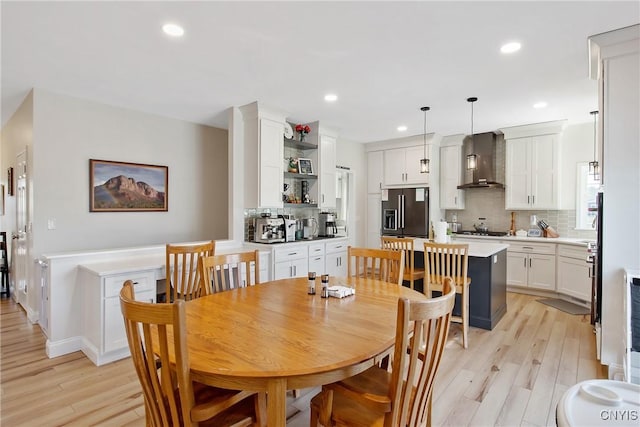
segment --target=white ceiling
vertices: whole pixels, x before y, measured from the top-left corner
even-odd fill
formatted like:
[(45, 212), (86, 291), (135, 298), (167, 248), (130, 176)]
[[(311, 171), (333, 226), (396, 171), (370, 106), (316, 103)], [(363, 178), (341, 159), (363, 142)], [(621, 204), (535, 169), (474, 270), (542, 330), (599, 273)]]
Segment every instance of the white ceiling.
[[(476, 96), (480, 99), (474, 106), (474, 132), (483, 132), (507, 126), (561, 119), (577, 123), (592, 121), (589, 111), (597, 109), (596, 82), (588, 78), (588, 36), (640, 22), (640, 2), (583, 1), (553, 2), (188, 2), (1, 2), (2, 35), (2, 126), (8, 120), (32, 87), (169, 117), (227, 128), (226, 108), (256, 101), (288, 111), (290, 122), (321, 121), (347, 139), (367, 142), (423, 133), (423, 105), (432, 106), (428, 116), (428, 131), (445, 135), (470, 132), (470, 107), (465, 98)], [(160, 29), (168, 21), (179, 23), (186, 29), (183, 39), (169, 39)], [(499, 52), (500, 45), (512, 39), (522, 42), (522, 51), (508, 57)], [(327, 104), (322, 97), (330, 91), (340, 96), (336, 103)], [(542, 99), (550, 106), (538, 111), (531, 106)], [(409, 126), (406, 133), (396, 131), (398, 125)]]

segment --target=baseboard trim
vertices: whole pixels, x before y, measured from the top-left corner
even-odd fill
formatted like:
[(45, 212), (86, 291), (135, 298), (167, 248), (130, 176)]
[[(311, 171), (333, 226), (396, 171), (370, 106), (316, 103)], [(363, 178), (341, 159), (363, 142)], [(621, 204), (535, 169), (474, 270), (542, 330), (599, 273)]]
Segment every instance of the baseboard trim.
[(62, 340), (56, 341), (52, 341), (49, 339), (47, 339), (45, 348), (47, 356), (50, 358), (53, 358), (68, 354), (82, 349), (82, 337), (73, 337)]

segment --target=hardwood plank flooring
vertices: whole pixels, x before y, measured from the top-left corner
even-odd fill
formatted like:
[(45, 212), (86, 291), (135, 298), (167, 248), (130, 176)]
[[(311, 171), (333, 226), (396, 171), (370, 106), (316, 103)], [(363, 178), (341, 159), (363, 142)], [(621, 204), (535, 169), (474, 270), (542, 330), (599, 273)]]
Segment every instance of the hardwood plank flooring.
[[(595, 358), (595, 338), (587, 316), (574, 316), (536, 302), (537, 297), (522, 294), (508, 293), (508, 312), (492, 332), (470, 327), (468, 350), (461, 347), (461, 327), (452, 323), (449, 340), (436, 381), (433, 420), (433, 426), (474, 426), (555, 425), (555, 407), (564, 392), (575, 383), (591, 378), (606, 378), (606, 371)], [(97, 368), (80, 351), (49, 360), (45, 353), (45, 338), (38, 325), (30, 324), (23, 310), (11, 300), (0, 300), (0, 426), (86, 426), (91, 425), (144, 426), (144, 408), (140, 387), (130, 360), (126, 359)], [(302, 390), (302, 396), (296, 400), (288, 398), (288, 427), (308, 426), (309, 421), (308, 401), (317, 389)]]

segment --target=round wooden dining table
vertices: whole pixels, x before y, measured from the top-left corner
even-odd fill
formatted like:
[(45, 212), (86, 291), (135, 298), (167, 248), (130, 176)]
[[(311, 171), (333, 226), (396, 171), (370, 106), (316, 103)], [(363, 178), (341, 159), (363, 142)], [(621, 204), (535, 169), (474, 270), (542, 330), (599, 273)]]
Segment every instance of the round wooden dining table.
[(397, 302), (400, 297), (412, 299), (426, 299), (422, 293), (394, 284), (370, 279), (331, 277), (329, 286), (340, 285), (355, 288), (355, 295), (342, 298), (321, 298), (318, 278), (316, 295), (307, 295), (308, 278), (282, 279), (202, 297), (186, 303), (187, 340), (192, 373), (194, 380), (210, 385), (232, 389), (267, 391), (267, 422), (269, 426), (286, 426), (286, 390), (323, 385), (358, 374), (379, 361), (393, 346), (395, 338)]

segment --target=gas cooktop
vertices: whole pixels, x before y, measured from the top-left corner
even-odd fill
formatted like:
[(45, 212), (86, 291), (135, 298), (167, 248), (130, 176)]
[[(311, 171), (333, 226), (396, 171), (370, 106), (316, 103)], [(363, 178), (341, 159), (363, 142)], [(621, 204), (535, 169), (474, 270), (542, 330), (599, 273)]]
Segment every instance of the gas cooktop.
[(507, 236), (509, 232), (498, 231), (494, 231), (480, 232), (473, 230), (461, 230), (454, 234), (463, 235), (485, 236), (492, 236), (496, 237), (503, 236)]

